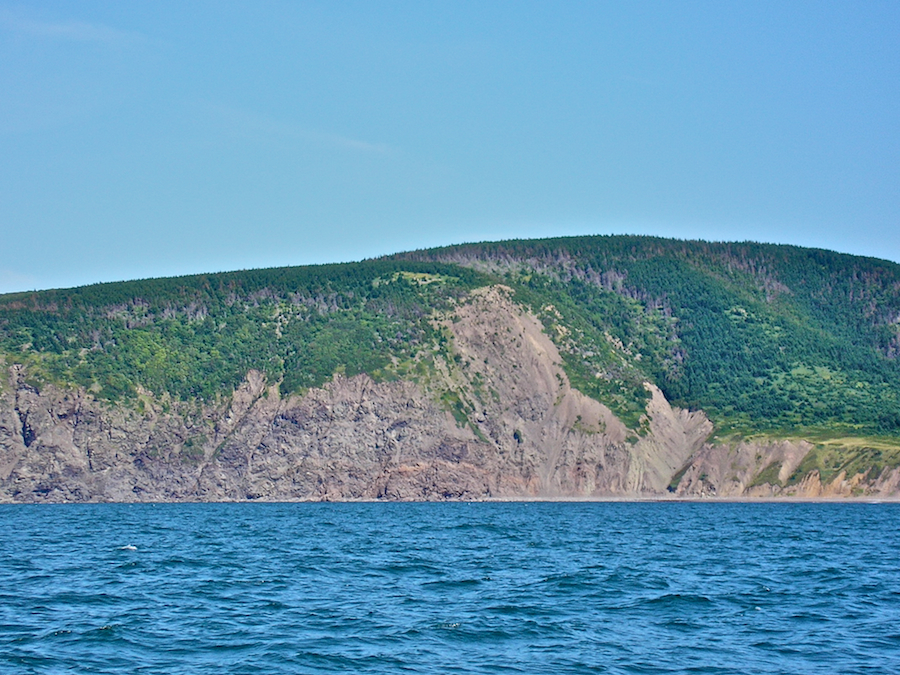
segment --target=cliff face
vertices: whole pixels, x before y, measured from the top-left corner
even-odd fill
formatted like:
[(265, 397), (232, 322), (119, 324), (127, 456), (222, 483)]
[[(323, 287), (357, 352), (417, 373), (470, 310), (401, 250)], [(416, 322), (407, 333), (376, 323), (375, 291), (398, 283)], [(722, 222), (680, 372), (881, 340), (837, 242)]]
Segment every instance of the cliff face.
[[(89, 392), (46, 386), (39, 391), (26, 383), (19, 366), (9, 367), (0, 398), (0, 501), (166, 501), (272, 500), (562, 498), (661, 496), (697, 497), (897, 495), (900, 478), (896, 469), (875, 476), (842, 474), (824, 483), (815, 471), (790, 481), (813, 446), (803, 442), (744, 442), (728, 445), (708, 443), (713, 426), (703, 413), (674, 409), (656, 387), (648, 384), (647, 420), (640, 434), (628, 429), (607, 407), (571, 388), (556, 347), (536, 318), (514, 303), (503, 285), (476, 289), (454, 312), (435, 319), (435, 327), (447, 334), (452, 350), (432, 353), (432, 375), (421, 381), (376, 382), (366, 375), (334, 380), (301, 396), (281, 396), (277, 384), (267, 382), (259, 372), (249, 371), (243, 384), (221, 404), (204, 406), (141, 394), (138, 405), (112, 406), (95, 399)], [(766, 483), (758, 478), (775, 466), (778, 480)]]

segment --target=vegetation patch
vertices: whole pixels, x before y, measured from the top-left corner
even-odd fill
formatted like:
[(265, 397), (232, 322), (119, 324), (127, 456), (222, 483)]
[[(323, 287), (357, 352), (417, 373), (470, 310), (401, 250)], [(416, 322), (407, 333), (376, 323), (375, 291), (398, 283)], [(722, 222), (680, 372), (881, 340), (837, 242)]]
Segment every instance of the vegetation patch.
[(817, 470), (822, 483), (829, 483), (842, 472), (846, 472), (846, 477), (850, 478), (858, 474), (864, 474), (870, 480), (876, 479), (886, 470), (891, 470), (900, 466), (900, 445), (882, 440), (857, 438), (835, 439), (828, 442), (819, 444), (808, 454), (787, 481), (788, 485), (796, 484), (812, 472)]
[(749, 487), (754, 487), (768, 484), (774, 486), (783, 487), (783, 484), (779, 478), (779, 476), (782, 466), (780, 462), (773, 462), (767, 466), (755, 476)]
[(185, 440), (182, 446), (181, 453), (182, 460), (189, 463), (196, 463), (203, 459), (204, 453), (204, 446), (208, 441), (208, 437), (204, 434), (191, 437)]
[(690, 464), (687, 464), (679, 470), (672, 478), (667, 488), (668, 492), (674, 493), (687, 471), (690, 467)]

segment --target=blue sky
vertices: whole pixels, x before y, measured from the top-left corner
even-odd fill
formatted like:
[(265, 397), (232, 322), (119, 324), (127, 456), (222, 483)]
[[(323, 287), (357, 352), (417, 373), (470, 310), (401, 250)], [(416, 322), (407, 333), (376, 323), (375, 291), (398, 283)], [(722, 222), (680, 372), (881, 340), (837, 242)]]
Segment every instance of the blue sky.
[(408, 249), (469, 241), (582, 234), (634, 233), (715, 240), (756, 240), (820, 247), (900, 261), (900, 2), (526, 2), (119, 2), (0, 2), (0, 292), (85, 284), (90, 282), (269, 266), (355, 260)]

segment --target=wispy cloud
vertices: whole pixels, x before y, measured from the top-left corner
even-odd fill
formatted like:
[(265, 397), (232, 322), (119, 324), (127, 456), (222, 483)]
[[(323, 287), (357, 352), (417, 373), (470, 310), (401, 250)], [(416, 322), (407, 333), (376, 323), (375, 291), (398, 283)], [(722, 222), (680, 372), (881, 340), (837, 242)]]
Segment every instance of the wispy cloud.
[(386, 144), (382, 143), (374, 143), (362, 140), (341, 136), (341, 135), (318, 132), (313, 134), (322, 140), (348, 149), (374, 153), (385, 154), (394, 152), (393, 148)]
[(139, 33), (121, 30), (102, 24), (74, 20), (58, 22), (49, 22), (32, 19), (6, 11), (0, 10), (0, 29), (39, 38), (80, 42), (89, 42), (111, 44), (129, 44), (145, 42), (146, 38)]
[(300, 125), (289, 123), (225, 106), (214, 104), (208, 104), (209, 108), (226, 122), (241, 130), (249, 130), (272, 136), (290, 139), (308, 141), (359, 152), (387, 155), (397, 153), (396, 149), (384, 143), (372, 142), (342, 135), (313, 129)]

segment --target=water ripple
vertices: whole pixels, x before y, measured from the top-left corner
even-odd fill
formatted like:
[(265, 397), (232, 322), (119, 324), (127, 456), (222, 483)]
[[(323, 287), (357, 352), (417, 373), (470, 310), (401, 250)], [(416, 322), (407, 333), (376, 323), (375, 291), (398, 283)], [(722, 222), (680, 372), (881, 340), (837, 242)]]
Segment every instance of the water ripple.
[(848, 504), (539, 504), (257, 504), (2, 506), (5, 526), (0, 533), (0, 673), (460, 673), (774, 673), (900, 673), (900, 541), (900, 506)]

